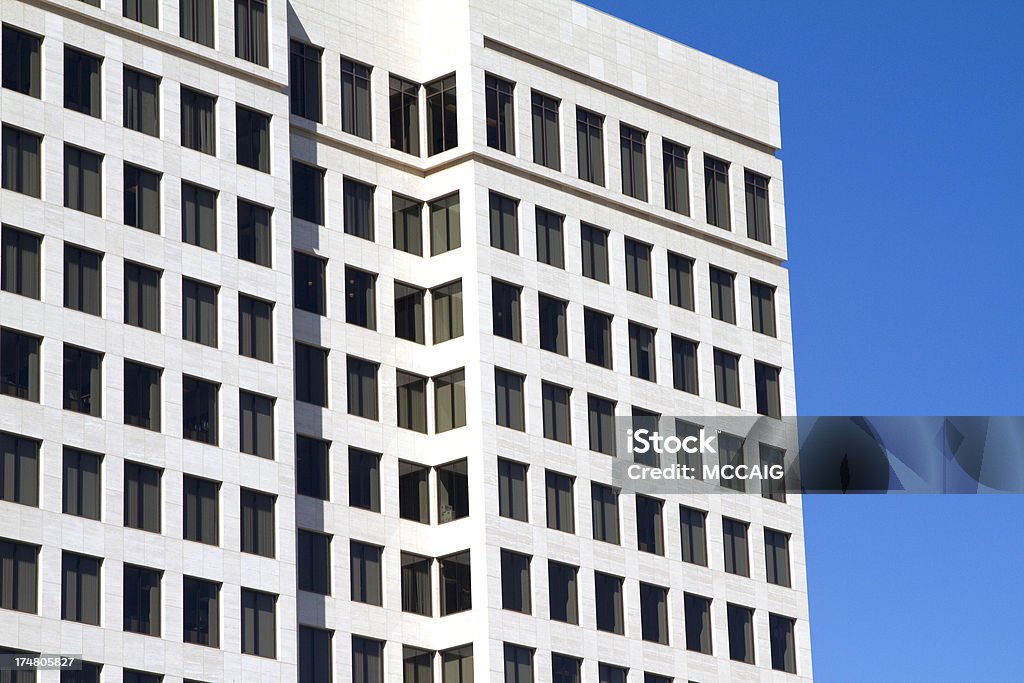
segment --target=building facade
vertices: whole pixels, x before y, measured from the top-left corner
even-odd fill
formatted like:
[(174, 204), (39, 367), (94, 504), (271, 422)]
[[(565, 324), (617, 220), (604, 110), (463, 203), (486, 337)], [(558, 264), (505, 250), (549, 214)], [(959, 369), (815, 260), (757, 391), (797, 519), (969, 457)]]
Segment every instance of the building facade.
[(612, 474), (615, 417), (795, 414), (777, 84), (574, 2), (211, 0), (5, 0), (0, 7), (2, 155), (0, 301), (0, 649), (31, 653), (78, 653), (86, 663), (80, 671), (0, 672), (0, 679), (52, 681), (468, 681), (645, 683), (811, 679), (811, 666), (800, 496), (752, 489), (745, 495), (640, 496), (621, 491)]

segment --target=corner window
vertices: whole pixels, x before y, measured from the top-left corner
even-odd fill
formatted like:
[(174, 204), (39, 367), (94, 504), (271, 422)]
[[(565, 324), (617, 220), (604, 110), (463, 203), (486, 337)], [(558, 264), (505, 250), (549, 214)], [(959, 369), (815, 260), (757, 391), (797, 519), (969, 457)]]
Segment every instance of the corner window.
[(459, 248), (461, 244), (460, 219), (460, 208), (459, 193), (457, 192), (435, 200), (429, 203), (431, 247), (431, 255), (433, 256)]
[(429, 83), (425, 85), (427, 111), (428, 151), (429, 156), (454, 148), (458, 145), (456, 82), (455, 73)]
[(392, 148), (416, 156), (420, 155), (418, 101), (420, 84), (392, 75), (389, 80), (390, 136), (390, 143)]

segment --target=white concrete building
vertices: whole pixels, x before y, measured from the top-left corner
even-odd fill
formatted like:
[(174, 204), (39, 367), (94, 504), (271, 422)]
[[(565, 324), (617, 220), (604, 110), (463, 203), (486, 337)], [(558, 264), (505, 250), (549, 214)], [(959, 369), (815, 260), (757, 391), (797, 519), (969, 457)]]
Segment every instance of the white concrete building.
[[(81, 671), (0, 672), (0, 681), (327, 681), (632, 683), (811, 680), (811, 665), (800, 497), (750, 493), (639, 497), (619, 490), (612, 474), (612, 416), (793, 415), (795, 406), (777, 84), (570, 0), (309, 1), (251, 0), (2, 0), (0, 315), (0, 650), (78, 654), (88, 663)], [(748, 440), (747, 458), (763, 457)]]

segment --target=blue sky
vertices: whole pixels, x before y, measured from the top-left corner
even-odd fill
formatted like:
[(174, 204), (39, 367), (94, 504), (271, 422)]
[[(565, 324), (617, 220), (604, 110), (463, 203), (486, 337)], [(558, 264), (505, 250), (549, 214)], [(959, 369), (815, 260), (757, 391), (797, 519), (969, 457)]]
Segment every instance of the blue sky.
[[(589, 0), (587, 4), (779, 81), (780, 91), (799, 412), (803, 414), (924, 415), (987, 414), (1024, 415), (1024, 190), (1024, 57), (1019, 30), (1024, 21), (1020, 3), (880, 2), (843, 3), (685, 2), (678, 0)], [(815, 678), (821, 681), (1020, 681), (1011, 653), (1019, 649), (1019, 616), (1024, 610), (1019, 568), (1024, 566), (1024, 496), (812, 496), (804, 499)]]

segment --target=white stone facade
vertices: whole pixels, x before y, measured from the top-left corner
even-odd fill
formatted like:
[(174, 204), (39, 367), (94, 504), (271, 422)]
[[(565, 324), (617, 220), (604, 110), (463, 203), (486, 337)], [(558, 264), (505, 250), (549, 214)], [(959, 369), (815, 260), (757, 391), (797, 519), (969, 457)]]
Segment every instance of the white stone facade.
[[(235, 58), (233, 2), (216, 0), (215, 49), (178, 38), (178, 0), (160, 0), (158, 29), (122, 17), (120, 1), (3, 0), (0, 21), (43, 38), (42, 96), (0, 90), (2, 123), (42, 134), (42, 199), (0, 189), (2, 223), (42, 235), (41, 300), (0, 291), (0, 326), (42, 336), (40, 402), (0, 395), (0, 431), (41, 440), (38, 508), (0, 501), (0, 537), (40, 546), (37, 614), (0, 609), (0, 646), (35, 652), (75, 652), (103, 665), (101, 681), (120, 681), (122, 668), (159, 673), (168, 681), (298, 680), (298, 625), (331, 629), (333, 680), (351, 681), (351, 634), (383, 640), (385, 681), (402, 681), (402, 645), (438, 651), (472, 643), (475, 681), (503, 681), (503, 643), (532, 647), (534, 681), (551, 681), (551, 652), (582, 659), (581, 681), (597, 682), (599, 662), (629, 668), (629, 683), (642, 683), (646, 671), (682, 682), (811, 680), (811, 656), (800, 496), (778, 503), (755, 494), (694, 496), (665, 501), (664, 557), (637, 551), (633, 497), (620, 497), (621, 545), (593, 541), (589, 482), (611, 483), (611, 459), (588, 448), (587, 393), (613, 398), (622, 417), (635, 405), (670, 415), (755, 414), (754, 360), (779, 367), (783, 415), (796, 410), (788, 282), (777, 84), (570, 0), (268, 1), (269, 67)], [(456, 73), (459, 145), (432, 156), (413, 156), (390, 148), (389, 73), (421, 83)], [(467, 457), (471, 514), (451, 523), (424, 525), (398, 517), (398, 459), (436, 466)], [(396, 368), (430, 377), (465, 368), (467, 426), (427, 436), (396, 427)], [(440, 618), (437, 563), (433, 564), (433, 618), (401, 611), (400, 552), (439, 558), (465, 549), (471, 553), (473, 609)], [(463, 283), (464, 335), (440, 344), (419, 344), (394, 337), (394, 281), (429, 288), (458, 279)], [(461, 201), (461, 247), (436, 256), (414, 256), (392, 248), (392, 193), (428, 201), (457, 191)], [(102, 557), (100, 626), (61, 620), (61, 549)], [(102, 512), (99, 521), (62, 514), (61, 453), (64, 445), (103, 453)], [(161, 638), (121, 631), (123, 562), (163, 569)], [(65, 342), (103, 352), (103, 415), (97, 419), (62, 409), (62, 349)], [(162, 534), (123, 527), (123, 459), (163, 467)], [(161, 433), (123, 425), (122, 357), (163, 368)], [(65, 142), (103, 153), (103, 212), (99, 218), (64, 208), (62, 151)], [(63, 245), (66, 241), (104, 253), (102, 317), (63, 307)], [(182, 643), (183, 575), (221, 581), (219, 649)], [(162, 230), (158, 236), (123, 225), (122, 160), (161, 171)], [(220, 481), (220, 542), (214, 547), (182, 540), (182, 473)], [(126, 258), (162, 270), (160, 334), (123, 324), (122, 263)], [(322, 47), (322, 124), (289, 114), (289, 39)], [(102, 115), (96, 119), (63, 107), (63, 45), (102, 56)], [(219, 382), (219, 448), (182, 439), (182, 375)], [(181, 276), (218, 285), (219, 342), (216, 349), (181, 340)], [(160, 137), (145, 136), (122, 126), (122, 64), (160, 76)], [(272, 559), (239, 552), (239, 488), (276, 494), (276, 556)], [(183, 244), (180, 237), (181, 178), (218, 190), (218, 250)], [(276, 659), (241, 654), (240, 588), (276, 593)], [(217, 96), (217, 150), (211, 157), (180, 145), (179, 83)], [(372, 141), (341, 132), (341, 56), (371, 65)], [(273, 365), (238, 355), (238, 293), (274, 300)], [(237, 259), (235, 197), (273, 207), (272, 269)], [(239, 389), (275, 397), (274, 460), (239, 453)], [(515, 155), (486, 146), (484, 74), (515, 81)], [(330, 597), (297, 590), (295, 529), (332, 534)], [(235, 164), (235, 103), (270, 114), (271, 174)], [(295, 495), (295, 434), (331, 441), (329, 502)], [(294, 400), (293, 344), (297, 340), (329, 349), (328, 409)], [(349, 540), (383, 545), (383, 608), (349, 601)], [(533, 163), (530, 91), (559, 98), (561, 171)], [(348, 506), (348, 446), (382, 453), (380, 514)], [(292, 251), (327, 258), (327, 316), (293, 309)], [(345, 407), (347, 355), (379, 362), (380, 421), (349, 416)], [(604, 115), (604, 187), (577, 178), (576, 105)], [(324, 226), (292, 218), (291, 160), (326, 168)], [(532, 555), (532, 616), (501, 609), (500, 548)], [(547, 557), (578, 566), (579, 626), (548, 620)], [(647, 202), (622, 194), (618, 123), (646, 130)], [(529, 463), (529, 523), (498, 515), (497, 457)], [(375, 242), (343, 233), (342, 181), (348, 176), (374, 185)], [(526, 374), (526, 432), (495, 425), (494, 367)], [(703, 154), (730, 162), (731, 231), (708, 225), (705, 216)], [(665, 209), (661, 138), (688, 146), (690, 216)], [(345, 265), (376, 273), (376, 331), (345, 323)], [(593, 569), (624, 577), (625, 636), (596, 630)], [(522, 285), (522, 343), (492, 334), (491, 277)], [(575, 476), (575, 534), (546, 528), (544, 470)], [(541, 379), (571, 388), (571, 446), (542, 438)], [(771, 245), (747, 238), (743, 169), (769, 177)], [(568, 356), (540, 350), (537, 292), (568, 299)], [(668, 587), (669, 646), (640, 639), (640, 580)], [(712, 597), (713, 656), (686, 651), (682, 593)], [(709, 568), (680, 561), (679, 502), (707, 511)], [(518, 198), (518, 255), (490, 247), (488, 192)], [(613, 371), (585, 363), (583, 306), (612, 314)], [(534, 216), (537, 205), (564, 215), (564, 270), (537, 262)], [(580, 221), (609, 230), (610, 284), (582, 277)], [(755, 664), (730, 661), (726, 602), (754, 607)], [(656, 328), (657, 383), (630, 377), (628, 321)], [(750, 578), (724, 572), (721, 516), (750, 523)], [(652, 245), (653, 297), (627, 292), (622, 243), (626, 236)], [(699, 397), (672, 387), (671, 334), (698, 340)], [(768, 613), (795, 618), (796, 675), (772, 670)], [(736, 272), (736, 325), (712, 319), (710, 311), (708, 264)], [(791, 589), (767, 583), (762, 528), (790, 533)], [(740, 355), (740, 409), (715, 402), (714, 347)], [(695, 312), (669, 304), (667, 252), (693, 258)], [(749, 279), (775, 285), (776, 338), (752, 332)], [(420, 90), (420, 137), (428, 126)], [(40, 672), (38, 681), (58, 681), (57, 672)]]

